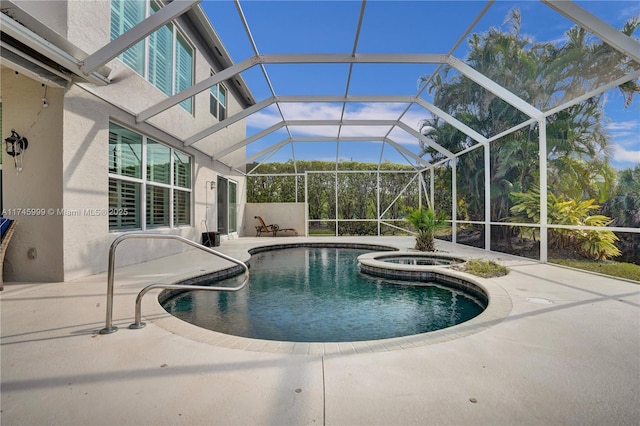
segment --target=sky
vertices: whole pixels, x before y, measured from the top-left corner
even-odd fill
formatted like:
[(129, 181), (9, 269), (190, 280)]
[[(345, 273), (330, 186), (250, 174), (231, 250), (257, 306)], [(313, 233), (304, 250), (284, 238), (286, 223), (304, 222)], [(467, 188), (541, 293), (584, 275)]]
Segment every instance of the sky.
[[(373, 1), (366, 2), (364, 18), (356, 49), (356, 53), (449, 53), (468, 28), (473, 33), (486, 31), (492, 27), (508, 28), (503, 23), (514, 5), (522, 12), (522, 32), (536, 41), (561, 41), (573, 23), (538, 1), (496, 1), (476, 24), (471, 25), (485, 5), (486, 1)], [(354, 41), (362, 3), (358, 1), (239, 1), (259, 54), (318, 53), (352, 53)], [(258, 102), (273, 95), (344, 95), (348, 91), (349, 95), (373, 94), (415, 96), (419, 91), (418, 81), (421, 76), (430, 76), (437, 68), (432, 64), (355, 64), (351, 70), (348, 64), (278, 65), (268, 64), (263, 67), (269, 79), (265, 79), (262, 68), (256, 65), (241, 74)], [(611, 138), (612, 164), (618, 168), (632, 167), (640, 163), (640, 99), (636, 98), (631, 106), (624, 108), (622, 96), (615, 89), (605, 93), (606, 129)], [(235, 3), (229, 0), (204, 0), (201, 5), (235, 63), (256, 55)], [(418, 105), (406, 110), (407, 104), (391, 103), (349, 103), (344, 113), (344, 119), (397, 119), (404, 110), (403, 123), (416, 130), (420, 122), (432, 115)], [(640, 15), (640, 1), (576, 1), (581, 6), (618, 29), (631, 17)], [(338, 157), (345, 160), (406, 162), (400, 154), (376, 140), (368, 144), (340, 142)], [(283, 148), (270, 157), (268, 161), (285, 161), (290, 158), (336, 160), (336, 145), (323, 142), (296, 142)], [(342, 114), (342, 103), (290, 103), (282, 104), (281, 111), (286, 120), (323, 119), (339, 119)], [(280, 111), (273, 105), (247, 118), (247, 137), (281, 121)], [(381, 139), (390, 131), (388, 126), (349, 126), (342, 129), (340, 136), (363, 136)], [(251, 156), (289, 137), (284, 128), (258, 140), (247, 147), (247, 156)], [(292, 137), (337, 136), (337, 126), (290, 127)], [(387, 136), (415, 153), (419, 152), (416, 138), (397, 128)], [(467, 53), (467, 44), (464, 38), (453, 52), (454, 57), (464, 59)], [(433, 98), (425, 91), (420, 95), (429, 102)]]

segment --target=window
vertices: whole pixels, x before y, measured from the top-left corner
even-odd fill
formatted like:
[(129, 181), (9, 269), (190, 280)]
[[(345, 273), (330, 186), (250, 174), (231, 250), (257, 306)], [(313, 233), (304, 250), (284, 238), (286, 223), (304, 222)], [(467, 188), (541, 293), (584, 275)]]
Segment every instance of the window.
[(169, 189), (167, 188), (159, 187), (148, 185), (146, 192), (146, 222), (147, 228), (158, 227), (167, 227), (170, 225), (169, 218), (170, 220), (169, 205)]
[[(220, 83), (211, 87), (210, 92), (210, 113), (220, 121), (226, 120), (226, 112), (227, 108), (226, 99), (227, 89)], [(211, 73), (212, 77), (214, 75), (213, 70)]]
[(174, 176), (174, 185), (177, 187), (174, 190), (174, 198), (173, 205), (174, 209), (173, 216), (174, 224), (179, 225), (188, 225), (190, 222), (190, 192), (183, 189), (191, 189), (191, 159), (186, 155), (174, 150), (173, 164)]
[[(170, 97), (173, 93), (173, 75), (172, 70), (174, 43), (174, 33), (172, 24), (167, 24), (150, 35), (148, 42), (149, 47), (148, 60), (148, 73), (147, 80), (166, 95)], [(153, 13), (160, 9), (153, 3), (151, 9)]]
[[(146, 5), (144, 1), (111, 0), (111, 23), (110, 30), (111, 40), (113, 40), (143, 20), (146, 14)], [(120, 55), (120, 59), (139, 74), (144, 75), (144, 58), (145, 42), (142, 40)]]
[[(193, 50), (190, 46), (185, 38), (178, 34), (176, 46), (175, 87), (174, 93), (177, 93), (190, 87), (193, 82)], [(181, 106), (191, 113), (192, 111), (192, 98), (189, 98), (180, 103)]]
[[(140, 197), (140, 183), (123, 181), (118, 179), (109, 178), (109, 211), (114, 213), (109, 215), (109, 230), (121, 230), (140, 229), (140, 212), (138, 208)], [(122, 214), (114, 214), (116, 212), (122, 212)]]
[(110, 122), (109, 137), (109, 206), (110, 210), (109, 225), (110, 231), (166, 227), (189, 226), (191, 223), (192, 161), (190, 156), (116, 124)]
[(146, 149), (147, 147), (146, 166), (147, 177), (146, 198), (146, 222), (147, 228), (155, 227), (170, 226), (170, 215), (169, 208), (170, 198), (169, 194), (171, 182), (171, 170), (170, 166), (171, 158), (171, 149), (151, 139), (147, 139)]
[[(148, 37), (122, 53), (119, 57), (124, 63), (133, 69), (166, 95), (170, 96), (187, 88), (193, 84), (193, 65), (194, 49), (173, 23), (169, 23), (156, 31)], [(149, 2), (137, 0), (111, 0), (111, 25), (110, 30), (111, 40), (116, 38), (143, 20), (148, 15), (160, 10), (159, 4), (154, 1)], [(193, 112), (193, 98), (188, 98), (179, 104), (189, 113)]]

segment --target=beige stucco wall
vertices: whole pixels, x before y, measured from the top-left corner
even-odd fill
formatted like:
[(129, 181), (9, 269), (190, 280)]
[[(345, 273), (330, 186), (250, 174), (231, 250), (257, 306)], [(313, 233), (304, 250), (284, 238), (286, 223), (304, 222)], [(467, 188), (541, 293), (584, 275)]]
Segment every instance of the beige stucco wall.
[[(52, 3), (66, 3), (68, 26), (67, 32), (64, 36), (75, 46), (88, 54), (94, 53), (97, 49), (107, 44), (110, 40), (110, 16), (111, 2), (103, 0), (69, 0), (71, 1), (60, 0), (48, 1)], [(87, 28), (92, 29), (87, 32)]]
[[(3, 181), (2, 196), (7, 216), (17, 220), (18, 225), (5, 258), (4, 278), (8, 281), (63, 281), (106, 270), (108, 247), (120, 233), (109, 233), (107, 216), (101, 214), (91, 215), (84, 211), (108, 209), (108, 129), (110, 121), (114, 121), (169, 145), (176, 147), (194, 157), (192, 226), (176, 228), (156, 229), (152, 232), (179, 234), (196, 241), (200, 241), (200, 234), (205, 231), (205, 217), (210, 231), (216, 231), (216, 194), (209, 182), (215, 182), (219, 174), (238, 182), (239, 202), (244, 202), (245, 182), (243, 177), (231, 173), (227, 168), (195, 150), (182, 147), (180, 141), (149, 125), (136, 125), (132, 116), (77, 86), (71, 88), (64, 97), (62, 89), (47, 88), (48, 108), (42, 108), (43, 85), (4, 67), (2, 73), (3, 130), (2, 139), (8, 137), (12, 127), (29, 139), (29, 146), (24, 156), (24, 167), (22, 173), (17, 174), (12, 158), (3, 150)], [(122, 244), (118, 250), (118, 265), (132, 264), (182, 251), (189, 248), (176, 242), (159, 240), (147, 241), (132, 240)], [(17, 209), (39, 209), (38, 216), (16, 213)], [(26, 253), (32, 248), (36, 249), (37, 258), (30, 260)], [(242, 223), (242, 214), (237, 221)]]
[[(272, 224), (278, 224), (280, 228), (293, 228), (298, 232), (298, 236), (305, 236), (305, 203), (246, 203), (244, 215), (245, 219), (242, 225), (242, 236), (255, 236), (256, 233), (255, 226), (260, 223), (253, 217), (261, 216), (267, 225)], [(284, 232), (277, 234), (280, 236), (294, 236), (289, 232)]]
[[(114, 84), (104, 87), (87, 86), (97, 94), (133, 113), (140, 113), (168, 97), (154, 87), (126, 65), (115, 58), (106, 65), (112, 69), (109, 77)], [(110, 7), (107, 1), (73, 1), (68, 4), (69, 27), (68, 34), (69, 41), (89, 54), (110, 42)], [(216, 124), (217, 120), (209, 112), (210, 94), (207, 90), (198, 94), (194, 98), (193, 116), (177, 105), (151, 118), (149, 122), (177, 138), (184, 140), (203, 130)], [(244, 138), (246, 133), (244, 119), (194, 144), (194, 147), (211, 154), (228, 145), (230, 141), (238, 141)], [(202, 52), (206, 50), (201, 39), (186, 23), (181, 16), (174, 24), (188, 39), (195, 51), (194, 83), (204, 80), (210, 76), (211, 67)], [(227, 100), (227, 117), (242, 111), (242, 107), (230, 93)], [(241, 149), (225, 157), (224, 162), (230, 164), (245, 157), (245, 150)]]
[[(12, 128), (28, 139), (29, 145), (23, 156), (23, 169), (19, 174), (14, 164), (14, 158), (6, 154), (4, 144), (2, 148), (3, 164), (2, 196), (5, 216), (16, 220), (17, 226), (5, 256), (4, 277), (5, 281), (61, 281), (64, 277), (62, 240), (63, 236), (62, 217), (50, 213), (49, 209), (57, 210), (63, 208), (62, 163), (63, 141), (61, 123), (63, 112), (63, 89), (47, 88), (48, 108), (43, 108), (44, 89), (41, 84), (7, 68), (2, 68), (0, 85), (3, 108), (2, 121), (2, 140), (10, 136)], [(29, 249), (35, 249), (35, 259), (28, 258)], [(37, 209), (25, 212), (20, 209)]]
[[(49, 0), (11, 0), (15, 5), (57, 33), (65, 37), (68, 29), (67, 8), (67, 1)], [(84, 0), (74, 0), (78, 3), (84, 2)], [(10, 8), (8, 13), (11, 13)], [(101, 2), (99, 0), (95, 2)]]
[[(182, 142), (148, 124), (136, 124), (134, 117), (76, 85), (69, 90), (65, 98), (64, 129), (65, 148), (63, 157), (64, 177), (64, 207), (71, 211), (83, 211), (87, 209), (108, 209), (108, 129), (110, 120), (192, 155), (194, 161), (192, 195), (193, 199), (192, 226), (154, 229), (149, 232), (178, 234), (199, 242), (202, 232), (217, 230), (215, 189), (211, 189), (210, 182), (215, 182), (218, 174), (238, 182), (238, 191), (245, 192), (245, 179), (196, 150), (182, 146)], [(88, 216), (64, 216), (64, 244), (65, 278), (70, 279), (106, 270), (109, 244), (122, 233), (108, 231), (108, 215)], [(117, 265), (123, 265), (137, 263), (187, 250), (188, 246), (170, 240), (131, 240), (121, 244), (118, 249)]]
[[(191, 226), (175, 228), (153, 229), (154, 233), (178, 234), (199, 242), (202, 231), (217, 231), (216, 190), (209, 185), (220, 175), (238, 183), (239, 208), (238, 227), (244, 222), (245, 177), (194, 148), (209, 152), (245, 138), (245, 121), (234, 124), (220, 134), (209, 137), (192, 147), (184, 147), (182, 140), (218, 122), (209, 112), (209, 92), (205, 91), (195, 97), (194, 116), (177, 105), (154, 118), (151, 123), (135, 123), (135, 115), (167, 97), (116, 58), (109, 63), (111, 84), (105, 87), (80, 82), (67, 89), (48, 89), (49, 108), (41, 112), (29, 133), (30, 147), (25, 158), (25, 170), (17, 177), (12, 163), (4, 156), (3, 193), (4, 207), (32, 207), (53, 208), (57, 214), (40, 217), (18, 218), (19, 225), (6, 257), (5, 281), (48, 281), (67, 280), (106, 271), (109, 244), (121, 233), (109, 233), (108, 215), (83, 213), (108, 209), (108, 130), (110, 120), (191, 155), (193, 159)], [(53, 28), (87, 53), (91, 53), (109, 42), (109, 1), (82, 1), (68, 2), (44, 1), (40, 8), (23, 1), (17, 2), (42, 22), (51, 20)], [(38, 112), (42, 99), (41, 84), (20, 75), (14, 85), (14, 71), (2, 69), (3, 138), (8, 136), (13, 125), (18, 131), (29, 126)], [(132, 240), (123, 243), (118, 247), (117, 266), (137, 263), (187, 250), (188, 246), (169, 240)], [(208, 78), (210, 69), (205, 57), (196, 51), (195, 60), (195, 82)], [(228, 116), (238, 112), (243, 108), (229, 93)], [(33, 260), (26, 259), (27, 249), (37, 248), (38, 257)], [(231, 162), (246, 155), (243, 149), (226, 158)], [(58, 11), (48, 17), (52, 9)], [(193, 46), (200, 47), (196, 39)]]
[[(108, 129), (110, 120), (192, 155), (194, 160), (192, 193), (193, 201), (192, 226), (155, 229), (149, 232), (178, 234), (198, 242), (203, 231), (216, 231), (216, 190), (211, 188), (210, 182), (215, 182), (219, 174), (238, 182), (238, 191), (245, 192), (245, 178), (231, 172), (198, 151), (183, 147), (180, 141), (149, 125), (137, 124), (131, 115), (76, 86), (69, 90), (65, 98), (64, 129), (65, 148), (63, 157), (64, 207), (70, 211), (83, 211), (87, 209), (108, 209)], [(64, 248), (65, 278), (70, 279), (106, 270), (108, 246), (120, 233), (109, 233), (107, 215), (89, 216), (64, 216)], [(186, 250), (190, 248), (174, 241), (156, 240), (131, 240), (121, 244), (118, 249), (117, 265), (136, 263)]]
[[(217, 230), (217, 211), (215, 207), (216, 194), (210, 188), (207, 182), (216, 181), (218, 173), (238, 183), (238, 203), (243, 204), (246, 198), (246, 187), (245, 178), (239, 173), (226, 166), (244, 160), (246, 156), (246, 149), (240, 149), (224, 157), (221, 163), (202, 153), (212, 154), (230, 144), (244, 139), (246, 135), (246, 122), (241, 120), (195, 143), (187, 152), (199, 156), (194, 173), (194, 190), (210, 192), (202, 199), (196, 197), (194, 208), (194, 225), (204, 228), (204, 221), (206, 213), (208, 230), (213, 231)], [(80, 84), (84, 89), (107, 101), (132, 115), (139, 113), (168, 98), (117, 58), (106, 64), (111, 70), (109, 77), (113, 83), (105, 87), (99, 87), (88, 84)], [(90, 2), (75, 1), (68, 4), (68, 13), (70, 22), (69, 41), (89, 53), (95, 51), (110, 41), (109, 20), (103, 19), (110, 16), (109, 2), (100, 1)], [(147, 121), (153, 126), (143, 126), (153, 133), (155, 127), (164, 131), (164, 137), (175, 140), (175, 147), (182, 148), (181, 141), (205, 129), (214, 125), (218, 122), (209, 112), (210, 94), (208, 90), (195, 95), (194, 102), (193, 116), (177, 104)], [(194, 82), (202, 81), (210, 76), (211, 66), (201, 52), (205, 50), (202, 40), (180, 17), (176, 24), (182, 33), (186, 35), (195, 50)], [(244, 109), (229, 91), (227, 99), (227, 117), (237, 113)], [(92, 28), (90, 38), (77, 28)], [(239, 208), (238, 224), (243, 222), (244, 209)], [(205, 204), (209, 200), (210, 208), (206, 209)], [(215, 173), (207, 173), (208, 169), (214, 169)], [(132, 126), (137, 125), (130, 120)]]

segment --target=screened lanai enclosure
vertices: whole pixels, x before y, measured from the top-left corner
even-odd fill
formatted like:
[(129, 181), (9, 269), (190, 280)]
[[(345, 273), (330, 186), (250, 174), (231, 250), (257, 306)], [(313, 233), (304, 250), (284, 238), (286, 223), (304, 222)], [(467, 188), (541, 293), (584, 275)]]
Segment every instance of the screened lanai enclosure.
[[(229, 114), (223, 108), (218, 111), (220, 121), (186, 140), (185, 145), (197, 148), (200, 140), (246, 118), (247, 138), (207, 155), (245, 174), (247, 203), (304, 203), (306, 235), (404, 235), (412, 232), (405, 215), (421, 206), (446, 214), (449, 226), (438, 238), (491, 250), (527, 256), (544, 262), (557, 257), (617, 258), (640, 263), (640, 159), (638, 81), (640, 76), (639, 3), (622, 1), (571, 1), (265, 2), (205, 2), (201, 4), (235, 61), (232, 65), (138, 115), (138, 122), (147, 120), (201, 91), (211, 90), (212, 108), (223, 105), (227, 87), (246, 81), (257, 102), (239, 113)], [(239, 150), (246, 151), (246, 160), (233, 162), (226, 158)]]

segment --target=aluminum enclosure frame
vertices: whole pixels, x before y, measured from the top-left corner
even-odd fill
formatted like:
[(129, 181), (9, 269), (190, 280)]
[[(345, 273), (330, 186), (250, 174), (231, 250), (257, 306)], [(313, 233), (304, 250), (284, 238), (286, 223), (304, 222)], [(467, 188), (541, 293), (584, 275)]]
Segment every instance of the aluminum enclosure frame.
[[(428, 170), (431, 175), (431, 187), (427, 199), (433, 201), (433, 169), (449, 162), (455, 176), (456, 162), (462, 155), (477, 149), (484, 149), (485, 174), (484, 179), (485, 188), (490, 186), (490, 152), (492, 143), (503, 137), (528, 126), (535, 125), (539, 127), (539, 169), (547, 170), (547, 142), (546, 129), (548, 117), (571, 106), (625, 83), (640, 78), (640, 71), (634, 71), (581, 95), (547, 111), (541, 111), (512, 92), (468, 65), (453, 53), (496, 1), (489, 0), (447, 53), (357, 53), (367, 0), (362, 0), (351, 53), (305, 54), (260, 53), (239, 0), (234, 0), (235, 6), (254, 54), (229, 66), (184, 90), (134, 114), (136, 122), (151, 124), (150, 119), (219, 83), (241, 79), (241, 73), (259, 66), (272, 95), (255, 103), (250, 95), (245, 109), (190, 136), (183, 141), (184, 146), (191, 146), (214, 160), (220, 161), (229, 154), (282, 129), (288, 133), (288, 137), (249, 157), (248, 162), (259, 159), (295, 142), (368, 142), (377, 141), (396, 150), (420, 174)], [(70, 82), (84, 82), (101, 86), (110, 84), (104, 65), (131, 46), (160, 27), (195, 8), (202, 14), (199, 4), (202, 0), (170, 0), (157, 12), (102, 48), (89, 55), (72, 53), (30, 31), (5, 14), (0, 14), (3, 32), (70, 71), (57, 76)], [(429, 82), (443, 66), (448, 66), (524, 114), (528, 119), (496, 135), (486, 137), (421, 97)], [(414, 94), (382, 95), (350, 95), (353, 66), (358, 64), (432, 64), (437, 66), (436, 70)], [(324, 95), (290, 95), (278, 93), (272, 84), (265, 66), (276, 64), (344, 64), (349, 66), (344, 93)], [(539, 0), (542, 4), (599, 37), (610, 46), (640, 65), (640, 44), (572, 1), (556, 0)], [(403, 121), (403, 117), (413, 107), (418, 107), (449, 124), (477, 143), (462, 151), (454, 153)], [(197, 145), (199, 141), (272, 106), (278, 110), (280, 121), (236, 143), (215, 151), (207, 151)], [(286, 120), (281, 108), (286, 103), (342, 103), (341, 118), (334, 120)], [(378, 102), (404, 104), (405, 108), (396, 119), (356, 120), (345, 119), (345, 111), (348, 103), (373, 103)], [(473, 223), (485, 226), (485, 249), (490, 250), (490, 227), (504, 224), (491, 222), (489, 209), (490, 193), (485, 190), (485, 216), (483, 221), (459, 221), (456, 216), (456, 179), (451, 180), (453, 241), (456, 241), (456, 223)], [(390, 134), (395, 130), (399, 130), (443, 155), (445, 159), (431, 163), (405, 147)], [(547, 230), (560, 226), (548, 224), (547, 211), (547, 191), (541, 191), (540, 201), (541, 219), (539, 224), (518, 224), (538, 228), (540, 232), (540, 261), (547, 262)], [(338, 126), (338, 136), (333, 138), (317, 137), (295, 137), (290, 129), (294, 126)], [(357, 137), (342, 136), (342, 129), (349, 126), (385, 126), (391, 128), (384, 137)], [(540, 173), (539, 187), (547, 188), (547, 173)], [(636, 228), (606, 228), (622, 232), (640, 233)], [(243, 165), (235, 163), (231, 166), (237, 170)]]

